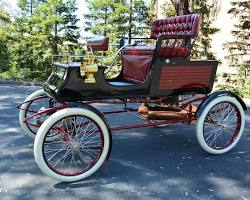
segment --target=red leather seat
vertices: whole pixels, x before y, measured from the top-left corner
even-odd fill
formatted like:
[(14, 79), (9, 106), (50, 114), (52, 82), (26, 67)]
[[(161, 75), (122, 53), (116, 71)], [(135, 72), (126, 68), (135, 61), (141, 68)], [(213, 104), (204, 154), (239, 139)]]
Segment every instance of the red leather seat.
[[(182, 57), (187, 58), (190, 52), (191, 51), (187, 48), (183, 47), (161, 47), (159, 55), (161, 57), (171, 57), (169, 58), (176, 57)], [(127, 47), (124, 49), (122, 51), (124, 55), (135, 55), (133, 56), (140, 55), (153, 55), (155, 48), (154, 46), (134, 46), (132, 47)]]
[(146, 78), (150, 71), (152, 63), (154, 48), (152, 47), (137, 46), (135, 47), (128, 47), (122, 50), (122, 59), (123, 67), (122, 76), (123, 80), (128, 81), (134, 83), (139, 83), (144, 82)]
[[(129, 81), (133, 83), (140, 83), (145, 81), (151, 69), (152, 61), (155, 48), (154, 46), (135, 46), (133, 47), (128, 47), (122, 50), (123, 56), (123, 69), (122, 78), (127, 81)], [(171, 47), (164, 47), (160, 49), (159, 57), (164, 57), (168, 58), (177, 57), (186, 57), (190, 54), (188, 53), (190, 52), (188, 48), (176, 47), (175, 48)]]
[[(192, 47), (190, 44), (191, 38), (197, 36), (199, 28), (199, 22), (200, 16), (197, 14), (192, 14), (188, 15), (180, 16), (164, 19), (155, 20), (152, 25), (151, 30), (150, 38), (155, 39), (161, 36), (165, 36), (172, 40), (177, 41), (170, 45), (161, 46), (158, 57), (169, 58), (173, 58), (177, 57), (186, 58), (190, 55)], [(122, 58), (123, 66), (122, 77), (125, 81), (129, 81), (133, 83), (140, 83), (145, 81), (149, 74), (152, 66), (152, 62), (155, 50), (155, 46), (132, 46), (126, 47), (122, 50)], [(182, 40), (180, 41), (176, 40)]]

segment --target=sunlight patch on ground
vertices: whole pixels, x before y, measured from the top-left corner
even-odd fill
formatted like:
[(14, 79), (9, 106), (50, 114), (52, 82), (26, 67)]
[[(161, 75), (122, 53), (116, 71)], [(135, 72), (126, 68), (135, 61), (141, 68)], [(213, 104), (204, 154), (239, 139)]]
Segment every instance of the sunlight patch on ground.
[(12, 128), (5, 128), (0, 130), (0, 134), (3, 133), (19, 133), (20, 132), (20, 128), (14, 128), (10, 127)]
[[(18, 174), (18, 176), (15, 174), (6, 174), (1, 176), (1, 181), (3, 189), (4, 191), (6, 187), (11, 193), (11, 190), (21, 189), (22, 187), (29, 186), (32, 184), (34, 177), (27, 173), (28, 174)], [(10, 181), (11, 180), (13, 181)]]
[(211, 188), (216, 195), (224, 199), (238, 199), (238, 194), (242, 194), (241, 198), (243, 199), (246, 198), (247, 200), (250, 195), (250, 193), (249, 188), (242, 186), (240, 180), (236, 180), (224, 177), (209, 177), (208, 180), (213, 186), (214, 184), (214, 188)]

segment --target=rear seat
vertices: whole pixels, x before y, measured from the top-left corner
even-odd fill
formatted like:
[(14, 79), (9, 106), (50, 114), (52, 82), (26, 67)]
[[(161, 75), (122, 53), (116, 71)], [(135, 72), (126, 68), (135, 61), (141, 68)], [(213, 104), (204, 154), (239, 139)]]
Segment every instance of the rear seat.
[[(191, 43), (191, 39), (197, 36), (199, 28), (199, 20), (200, 16), (197, 14), (190, 14), (192, 15), (187, 15), (170, 18), (164, 19), (160, 19), (153, 22), (151, 29), (151, 34), (150, 38), (155, 39), (162, 35), (171, 36), (178, 36), (178, 40), (182, 39), (184, 41), (171, 44), (173, 45), (162, 46), (159, 53), (159, 57), (170, 58), (178, 58), (176, 57), (184, 58), (188, 58), (191, 52), (192, 47)], [(144, 82), (147, 78), (151, 70), (153, 57), (155, 49), (155, 46), (131, 46), (125, 47), (122, 51), (122, 66), (123, 64), (122, 78), (124, 81), (128, 81), (132, 83), (140, 83)], [(172, 37), (170, 38), (176, 39)]]
[[(125, 81), (129, 81), (135, 83), (140, 83), (145, 81), (151, 69), (153, 57), (154, 52), (155, 48), (154, 46), (132, 46), (134, 47), (129, 47), (125, 48), (122, 52), (123, 54), (122, 58), (123, 68), (122, 77)], [(171, 47), (162, 47), (160, 50), (159, 56), (162, 57), (170, 58), (177, 57), (182, 57), (187, 58), (190, 53), (189, 49), (188, 48), (176, 47), (175, 48)]]

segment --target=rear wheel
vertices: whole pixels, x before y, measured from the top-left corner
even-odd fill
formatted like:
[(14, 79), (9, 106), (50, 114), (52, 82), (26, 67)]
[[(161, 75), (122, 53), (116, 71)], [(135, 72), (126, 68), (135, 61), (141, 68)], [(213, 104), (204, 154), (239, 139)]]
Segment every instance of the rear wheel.
[(209, 153), (214, 154), (222, 154), (227, 152), (233, 148), (238, 142), (242, 135), (244, 129), (245, 123), (245, 118), (244, 111), (241, 105), (235, 98), (227, 96), (221, 96), (211, 101), (206, 107), (197, 120), (196, 130), (197, 136), (198, 141), (203, 149)]
[[(64, 182), (72, 182), (81, 180), (93, 174), (99, 169), (106, 159), (110, 148), (110, 139), (108, 127), (102, 119), (95, 113), (89, 110), (82, 108), (66, 108), (55, 113), (45, 121), (39, 129), (34, 144), (34, 153), (36, 161), (40, 169), (47, 175), (57, 180)], [(50, 143), (47, 139), (51, 133), (59, 136)]]

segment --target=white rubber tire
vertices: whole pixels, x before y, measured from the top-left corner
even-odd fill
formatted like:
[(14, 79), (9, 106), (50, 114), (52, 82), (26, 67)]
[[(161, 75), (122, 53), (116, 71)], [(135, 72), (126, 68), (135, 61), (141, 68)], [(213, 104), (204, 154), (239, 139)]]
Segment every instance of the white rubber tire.
[[(237, 144), (241, 137), (244, 129), (245, 123), (245, 116), (244, 111), (240, 103), (234, 97), (226, 96), (220, 96), (210, 102), (203, 111), (197, 120), (196, 129), (196, 135), (199, 143), (203, 149), (207, 152), (211, 154), (223, 154), (229, 151)], [(229, 146), (223, 149), (214, 149), (209, 146), (206, 142), (203, 133), (203, 125), (208, 112), (217, 104), (221, 102), (229, 102), (235, 105), (239, 110), (241, 117), (241, 125), (240, 130), (237, 137), (233, 143)]]
[[(50, 177), (59, 181), (66, 182), (73, 182), (78, 181), (84, 179), (88, 177), (97, 171), (102, 165), (105, 161), (108, 154), (110, 145), (110, 141), (109, 132), (107, 127), (103, 120), (95, 113), (89, 110), (82, 108), (67, 108), (61, 110), (57, 112), (52, 115), (47, 119), (45, 121), (39, 129), (36, 136), (34, 144), (34, 154), (36, 162), (39, 167), (44, 173)], [(82, 174), (74, 176), (67, 176), (61, 175), (55, 172), (49, 168), (44, 158), (43, 153), (43, 143), (46, 135), (50, 128), (59, 120), (71, 115), (82, 115), (88, 117), (93, 120), (98, 124), (102, 131), (104, 140), (104, 145), (102, 153), (99, 159), (92, 168)]]
[[(27, 124), (22, 121), (24, 120), (26, 116), (26, 112), (28, 112), (25, 110), (29, 107), (32, 102), (28, 102), (26, 103), (21, 105), (21, 108), (19, 114), (19, 121), (20, 125), (27, 135), (34, 139), (36, 135), (28, 128)], [(41, 89), (39, 90), (34, 92), (27, 97), (24, 102), (29, 101), (39, 96), (45, 95), (46, 94), (43, 89)]]

